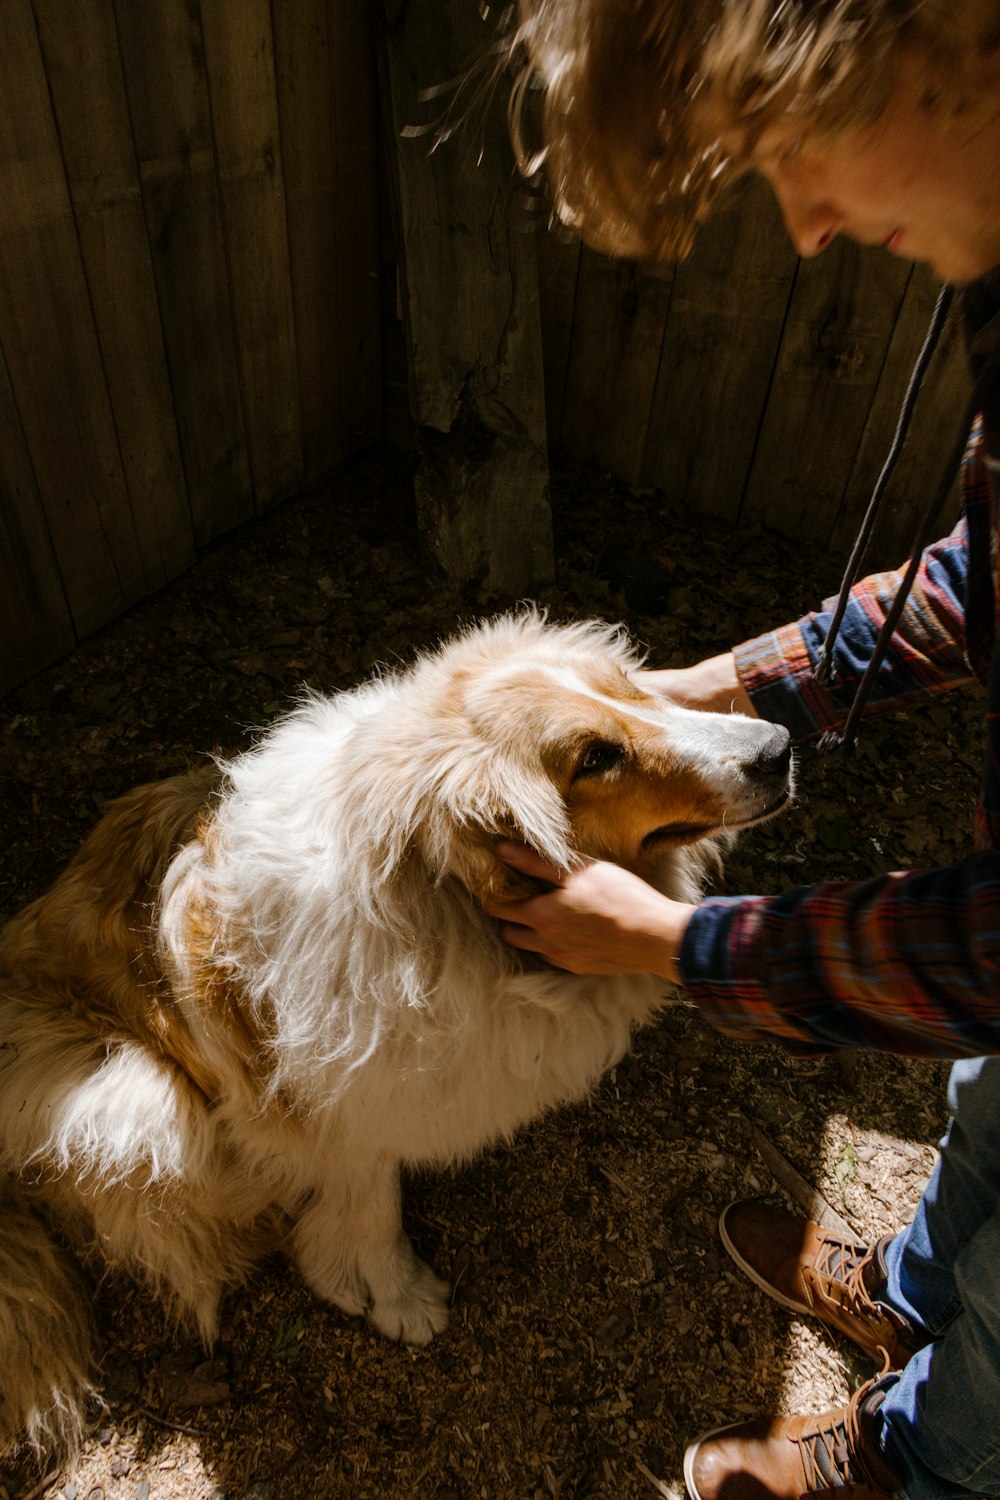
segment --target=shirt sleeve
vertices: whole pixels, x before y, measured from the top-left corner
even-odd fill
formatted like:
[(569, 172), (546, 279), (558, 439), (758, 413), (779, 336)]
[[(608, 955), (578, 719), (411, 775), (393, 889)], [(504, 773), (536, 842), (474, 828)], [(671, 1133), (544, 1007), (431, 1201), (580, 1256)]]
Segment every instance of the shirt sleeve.
[[(795, 740), (804, 740), (825, 730), (842, 727), (905, 569), (868, 576), (853, 587), (834, 650), (834, 678), (829, 686), (818, 685), (813, 676), (836, 600), (826, 600), (821, 608), (798, 621), (733, 648), (739, 676), (759, 716), (787, 726)], [(865, 713), (866, 719), (974, 680), (966, 651), (964, 621), (968, 568), (968, 531), (964, 515), (947, 538), (927, 548), (883, 663), (875, 679)]]
[(1000, 852), (987, 850), (945, 869), (793, 889), (777, 897), (712, 898), (702, 902), (692, 914), (679, 955), (683, 981), (703, 1017), (717, 1028), (741, 1040), (775, 1039), (799, 1054), (858, 1047), (920, 1056), (957, 1057), (1000, 1053)]
[[(691, 997), (709, 1023), (741, 1040), (774, 1039), (800, 1054), (858, 1047), (913, 1055), (951, 1057), (1000, 1053), (1000, 852), (990, 848), (948, 868), (793, 889), (775, 897), (710, 898), (692, 913), (679, 956), (682, 978)], [(866, 718), (974, 680), (972, 660), (986, 660), (980, 647), (970, 653), (965, 616), (970, 597), (969, 525), (975, 523), (979, 548), (988, 519), (989, 481), (981, 465), (981, 433), (974, 433), (963, 471), (965, 512), (949, 536), (924, 551), (911, 593), (866, 706)], [(843, 725), (902, 574), (902, 570), (867, 577), (852, 589), (834, 653), (835, 676), (830, 686), (819, 686), (813, 675), (830, 621), (834, 601), (790, 625), (734, 648), (739, 675), (760, 716), (784, 724), (798, 741)], [(992, 607), (977, 600), (979, 614)]]

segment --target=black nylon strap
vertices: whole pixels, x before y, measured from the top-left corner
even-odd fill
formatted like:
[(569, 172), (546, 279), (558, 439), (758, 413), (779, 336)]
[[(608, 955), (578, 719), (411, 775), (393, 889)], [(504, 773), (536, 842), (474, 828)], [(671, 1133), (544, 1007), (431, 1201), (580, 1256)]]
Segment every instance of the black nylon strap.
[[(976, 414), (977, 404), (974, 400), (969, 403), (962, 431), (949, 454), (946, 466), (929, 503), (921, 516), (908, 565), (879, 633), (870, 659), (856, 691), (844, 728), (840, 733), (829, 731), (820, 737), (819, 747), (824, 750), (842, 749), (847, 754), (853, 750), (860, 721), (876, 675), (884, 659), (891, 637), (901, 615), (919, 568), (924, 547), (934, 539), (933, 532), (949, 493), (968, 441), (968, 435)], [(827, 639), (832, 637), (832, 626)]]
[[(851, 589), (857, 580), (862, 559), (870, 539), (876, 518), (889, 482), (905, 443), (916, 402), (932, 356), (938, 344), (954, 300), (954, 289), (946, 284), (940, 291), (924, 341), (911, 374), (901, 407), (893, 440), (873, 491), (843, 576), (833, 617), (814, 669), (814, 677), (822, 685), (828, 685), (834, 676), (833, 648), (840, 629)], [(925, 522), (922, 517), (919, 535), (923, 535)]]

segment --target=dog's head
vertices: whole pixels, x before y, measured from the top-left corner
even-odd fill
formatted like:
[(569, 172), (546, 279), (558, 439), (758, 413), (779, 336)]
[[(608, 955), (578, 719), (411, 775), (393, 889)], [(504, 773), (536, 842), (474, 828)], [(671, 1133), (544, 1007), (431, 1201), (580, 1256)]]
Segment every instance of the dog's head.
[(694, 712), (646, 693), (632, 677), (640, 661), (620, 630), (596, 622), (554, 626), (533, 612), (494, 621), (459, 638), (422, 665), (413, 711), (425, 716), (422, 813), (411, 833), (435, 877), (457, 876), (480, 901), (525, 894), (529, 883), (498, 861), (494, 846), (498, 835), (524, 841), (562, 869), (592, 857), (617, 862), (680, 899), (696, 899), (703, 868), (726, 836), (776, 814), (791, 796), (792, 771), (788, 732), (778, 726), (741, 716)]

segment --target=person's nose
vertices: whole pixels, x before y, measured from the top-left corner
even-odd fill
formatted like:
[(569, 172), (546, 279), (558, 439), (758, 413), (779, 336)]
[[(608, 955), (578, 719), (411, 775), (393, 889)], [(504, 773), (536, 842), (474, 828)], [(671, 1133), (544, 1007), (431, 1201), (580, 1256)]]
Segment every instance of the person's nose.
[(844, 220), (829, 203), (791, 186), (771, 179), (771, 184), (783, 216), (787, 231), (799, 255), (807, 258), (817, 255), (826, 248), (843, 228)]

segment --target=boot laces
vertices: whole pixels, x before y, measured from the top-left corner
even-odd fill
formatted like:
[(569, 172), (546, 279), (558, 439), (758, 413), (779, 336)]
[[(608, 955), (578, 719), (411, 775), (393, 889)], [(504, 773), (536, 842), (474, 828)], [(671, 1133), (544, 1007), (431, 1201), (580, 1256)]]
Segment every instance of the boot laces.
[(837, 1300), (870, 1317), (880, 1317), (880, 1310), (869, 1294), (863, 1275), (874, 1258), (874, 1249), (869, 1249), (835, 1237), (827, 1237), (822, 1244), (815, 1263), (816, 1271), (823, 1281), (840, 1290)]
[(826, 1491), (858, 1483), (860, 1476), (852, 1465), (852, 1460), (858, 1444), (857, 1402), (855, 1398), (842, 1412), (835, 1415), (828, 1425), (797, 1438), (804, 1477), (804, 1494)]
[(890, 1472), (884, 1460), (876, 1452), (866, 1452), (861, 1427), (861, 1412), (864, 1404), (870, 1396), (877, 1407), (882, 1402), (881, 1383), (889, 1368), (889, 1355), (882, 1349), (883, 1365), (881, 1373), (857, 1390), (845, 1408), (827, 1414), (821, 1425), (796, 1437), (804, 1478), (803, 1496), (850, 1486), (864, 1487), (878, 1496), (890, 1497), (898, 1486), (896, 1476)]

